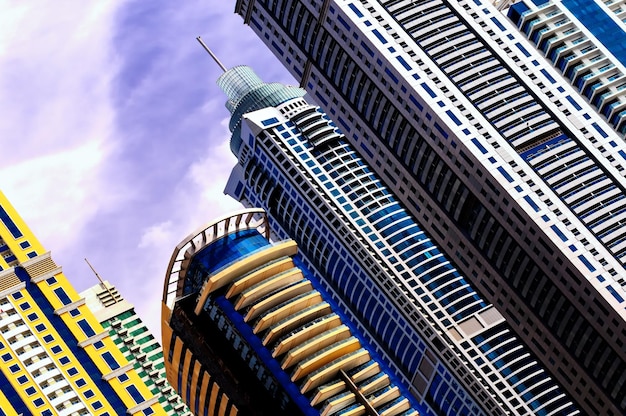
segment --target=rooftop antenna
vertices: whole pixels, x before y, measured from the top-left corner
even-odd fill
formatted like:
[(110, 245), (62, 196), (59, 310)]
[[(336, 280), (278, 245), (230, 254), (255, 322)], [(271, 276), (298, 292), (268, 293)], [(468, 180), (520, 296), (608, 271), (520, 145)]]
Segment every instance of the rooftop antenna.
[(223, 72), (227, 72), (227, 68), (223, 65), (217, 57), (211, 50), (203, 41), (199, 35), (196, 39), (209, 54), (217, 64), (222, 70)]
[(84, 258), (84, 259), (91, 269), (99, 281), (102, 287), (104, 287), (107, 291), (114, 303), (115, 303), (119, 302), (115, 299), (115, 297), (109, 286), (106, 285), (97, 272), (87, 259), (88, 258)]

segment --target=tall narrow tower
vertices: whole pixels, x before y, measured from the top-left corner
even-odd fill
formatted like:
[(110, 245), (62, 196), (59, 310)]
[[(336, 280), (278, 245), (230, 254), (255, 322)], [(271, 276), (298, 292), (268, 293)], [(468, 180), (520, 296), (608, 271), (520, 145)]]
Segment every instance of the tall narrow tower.
[(544, 366), (587, 414), (620, 415), (626, 413), (626, 293), (624, 287), (626, 272), (626, 143), (528, 43), (492, 3), (481, 0), (317, 0), (307, 1), (237, 0), (235, 9), (343, 131), (346, 138), (453, 263), (488, 303), (493, 305)]
[[(229, 96), (227, 106), (231, 111), (231, 148), (239, 160), (230, 177), (226, 192), (247, 205), (263, 207), (268, 213), (276, 239), (291, 236), (297, 241), (304, 259), (345, 313), (351, 317), (387, 363), (425, 408), (424, 414), (459, 415), (536, 414), (579, 414), (575, 404), (514, 333), (498, 311), (481, 297), (464, 276), (459, 273), (408, 212), (346, 140), (321, 109), (308, 103), (300, 93), (293, 96), (273, 94), (266, 84), (255, 82), (246, 90), (231, 88), (231, 79), (238, 86), (240, 77), (257, 79), (248, 67), (236, 67), (224, 73), (217, 82)], [(264, 90), (271, 95), (258, 94)]]
[(4, 196), (0, 193), (0, 358), (0, 413), (10, 415), (145, 415), (165, 415), (163, 408), (144, 382), (85, 304), (85, 299), (79, 296), (55, 263)]

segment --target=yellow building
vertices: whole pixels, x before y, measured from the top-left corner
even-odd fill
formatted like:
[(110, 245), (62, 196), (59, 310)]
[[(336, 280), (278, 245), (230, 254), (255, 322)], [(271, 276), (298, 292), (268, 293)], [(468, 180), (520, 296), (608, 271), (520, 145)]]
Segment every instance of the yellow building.
[(0, 415), (119, 415), (166, 415), (159, 402), (85, 304), (85, 299), (81, 298), (52, 259), (49, 251), (44, 249), (2, 193), (0, 193)]

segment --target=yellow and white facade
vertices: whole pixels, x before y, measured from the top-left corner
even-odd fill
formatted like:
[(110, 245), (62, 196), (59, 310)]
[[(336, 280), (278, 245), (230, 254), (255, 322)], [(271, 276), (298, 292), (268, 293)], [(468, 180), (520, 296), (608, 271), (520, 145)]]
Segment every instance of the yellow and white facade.
[(165, 415), (161, 405), (94, 316), (51, 257), (32, 233), (4, 195), (0, 193), (0, 415), (110, 415)]

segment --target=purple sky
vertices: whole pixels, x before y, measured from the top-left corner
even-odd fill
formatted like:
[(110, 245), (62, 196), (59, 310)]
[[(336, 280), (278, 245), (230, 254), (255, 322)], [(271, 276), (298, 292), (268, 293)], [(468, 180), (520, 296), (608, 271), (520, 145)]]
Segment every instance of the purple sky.
[(160, 337), (160, 301), (166, 266), (175, 245), (196, 228), (241, 206), (222, 193), (235, 159), (228, 147), (228, 112), (224, 106), (225, 97), (215, 82), (221, 71), (195, 39), (199, 34), (227, 67), (249, 63), (265, 81), (295, 82), (269, 51), (233, 11), (235, 1), (200, 0), (181, 2), (80, 2), (60, 0), (51, 5), (42, 1), (25, 2), (8, 0), (0, 5), (0, 180), (1, 188), (79, 292), (98, 282), (83, 259), (90, 261), (102, 278), (111, 281), (134, 306), (156, 336)]

